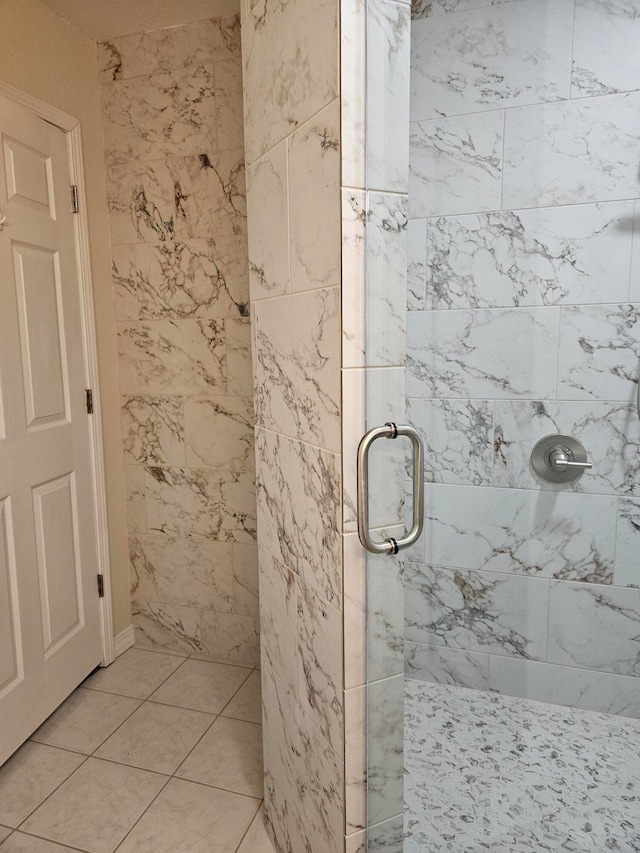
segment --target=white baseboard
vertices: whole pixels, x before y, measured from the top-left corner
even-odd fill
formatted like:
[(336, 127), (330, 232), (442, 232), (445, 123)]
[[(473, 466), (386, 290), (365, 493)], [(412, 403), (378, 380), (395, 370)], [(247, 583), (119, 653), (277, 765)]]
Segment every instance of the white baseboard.
[(114, 637), (114, 650), (116, 658), (134, 645), (135, 640), (134, 629), (132, 625), (131, 625)]

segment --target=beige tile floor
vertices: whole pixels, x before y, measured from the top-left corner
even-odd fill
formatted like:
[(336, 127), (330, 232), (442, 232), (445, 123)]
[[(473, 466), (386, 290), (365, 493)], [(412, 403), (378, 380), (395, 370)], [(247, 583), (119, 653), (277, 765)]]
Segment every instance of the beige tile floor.
[(108, 668), (92, 674), (0, 769), (0, 853), (114, 853), (275, 853), (263, 825), (260, 688), (260, 673), (256, 670), (133, 647)]

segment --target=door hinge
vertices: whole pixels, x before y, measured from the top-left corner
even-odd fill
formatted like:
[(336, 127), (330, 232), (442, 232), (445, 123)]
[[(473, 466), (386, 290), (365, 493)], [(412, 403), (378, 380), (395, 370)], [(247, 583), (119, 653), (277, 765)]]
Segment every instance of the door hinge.
[(104, 578), (102, 574), (98, 574), (97, 576), (98, 590), (98, 594), (100, 598), (104, 598)]
[(86, 389), (86, 406), (88, 414), (93, 414), (94, 412), (93, 397), (93, 393), (91, 389)]
[(79, 208), (78, 189), (77, 185), (72, 185), (71, 188), (72, 210), (73, 213), (79, 213)]

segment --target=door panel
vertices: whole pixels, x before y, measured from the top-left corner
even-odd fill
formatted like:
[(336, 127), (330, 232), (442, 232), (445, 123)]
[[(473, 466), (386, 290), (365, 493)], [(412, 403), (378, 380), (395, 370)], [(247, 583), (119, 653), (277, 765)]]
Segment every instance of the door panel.
[(28, 205), (55, 218), (53, 198), (51, 191), (52, 181), (52, 166), (51, 159), (47, 154), (32, 149), (18, 141), (5, 136), (3, 142), (6, 170), (7, 192), (8, 200)]
[(20, 623), (17, 590), (16, 566), (11, 523), (10, 498), (6, 498), (0, 502), (0, 697), (23, 677), (22, 647), (20, 633)]

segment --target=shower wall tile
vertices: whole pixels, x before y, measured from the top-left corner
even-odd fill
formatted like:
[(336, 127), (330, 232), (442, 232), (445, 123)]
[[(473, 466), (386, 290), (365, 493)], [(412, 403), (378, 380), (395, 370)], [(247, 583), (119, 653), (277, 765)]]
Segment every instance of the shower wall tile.
[(247, 162), (251, 164), (278, 142), (337, 97), (339, 84), (338, 33), (338, 6), (331, 0), (319, 0), (310, 6), (303, 0), (291, 0), (286, 4), (274, 4), (264, 0), (259, 0), (250, 11), (242, 29), (242, 48), (245, 85), (245, 129)]
[(211, 233), (221, 236), (241, 235), (246, 233), (246, 197), (243, 154), (242, 149), (231, 149), (223, 152), (207, 151), (198, 155), (171, 159), (169, 165), (173, 181), (175, 208), (175, 232), (178, 239), (183, 240)]
[(550, 589), (548, 662), (609, 672), (621, 675), (640, 677), (640, 589), (623, 589), (577, 584), (565, 584), (552, 581)]
[(328, 602), (336, 605), (340, 604), (342, 583), (340, 527), (341, 505), (339, 458), (335, 454), (260, 428), (256, 430), (257, 462), (257, 492), (260, 529), (260, 543), (292, 569), (307, 583), (321, 593)]
[(445, 569), (407, 562), (405, 569), (405, 635), (407, 641), (527, 659), (544, 660), (546, 655), (549, 605), (549, 581), (541, 578), (531, 578), (488, 572)]
[(520, 661), (489, 656), (489, 689), (505, 694), (553, 704), (636, 718), (640, 717), (640, 693), (637, 680), (632, 677), (533, 661)]
[[(573, 11), (573, 0), (523, 0), (505, 6), (485, 5), (467, 12), (462, 27), (458, 15), (440, 15), (414, 21), (412, 37), (411, 118), (416, 121), (494, 109), (556, 100), (569, 97)], [(553, 15), (553, 28), (548, 27), (549, 16)]]
[(259, 426), (336, 451), (340, 451), (340, 293), (338, 288), (330, 288), (258, 302), (255, 307), (256, 419)]
[(231, 543), (178, 538), (173, 536), (139, 534), (130, 539), (131, 594), (134, 601), (145, 601), (229, 612), (233, 609), (233, 575)]
[(519, 108), (506, 111), (505, 128), (503, 203), (504, 208), (534, 207), (635, 198), (638, 194), (637, 155), (637, 138), (640, 131), (640, 92)]
[(370, 824), (376, 824), (385, 820), (397, 813), (399, 803), (403, 802), (404, 750), (404, 676), (400, 674), (368, 685), (368, 772), (367, 776), (368, 796), (368, 817)]
[(614, 583), (618, 586), (629, 586), (640, 588), (640, 501), (629, 499), (620, 499), (618, 505), (615, 577)]
[(233, 611), (238, 614), (259, 617), (259, 582), (257, 544), (247, 544), (233, 543), (232, 548), (233, 580)]
[(297, 632), (299, 581), (295, 573), (272, 555), (260, 544), (258, 550), (260, 588), (261, 650), (263, 671), (268, 670), (276, 674), (292, 695), (297, 695), (299, 683), (298, 660), (298, 636)]
[(430, 482), (481, 485), (491, 485), (493, 457), (493, 405), (490, 401), (408, 398), (406, 402), (407, 420), (422, 434), (425, 450), (425, 481)]
[(367, 127), (366, 104), (367, 79), (366, 74), (366, 53), (367, 5), (366, 0), (343, 0), (340, 4), (340, 36), (341, 44), (340, 77), (342, 186), (352, 188), (365, 188)]
[(523, 0), (432, 0), (432, 13), (434, 16), (454, 12), (465, 12), (482, 7), (503, 5), (508, 3), (523, 2)]
[(566, 307), (562, 309), (560, 336), (558, 382), (558, 397), (565, 399), (586, 399), (631, 401), (636, 395), (636, 387), (640, 357), (640, 305), (618, 304), (619, 305)]
[(256, 516), (253, 472), (238, 473), (228, 469), (146, 467), (145, 472), (145, 490), (149, 531), (199, 539), (212, 539), (231, 542), (252, 543), (256, 535)]
[(215, 64), (213, 81), (217, 120), (217, 145), (219, 150), (242, 148), (244, 143), (243, 112), (243, 92), (242, 67), (239, 55)]
[(254, 444), (254, 429), (253, 402), (251, 397), (231, 396), (221, 397), (189, 397), (184, 400), (184, 440), (186, 447), (186, 465), (197, 467), (228, 468), (238, 473), (255, 471)]
[[(412, 642), (406, 642), (405, 647), (405, 658), (406, 676), (411, 678), (479, 690), (489, 690), (489, 669), (492, 655)], [(499, 661), (511, 660), (500, 656)]]
[(225, 321), (227, 377), (227, 387), (229, 391), (248, 396), (252, 394), (253, 388), (252, 365), (252, 332), (250, 320), (246, 318), (238, 318)]
[(129, 534), (147, 532), (146, 504), (145, 499), (144, 466), (125, 464), (124, 468), (125, 474), (126, 503), (127, 525)]
[(288, 138), (290, 273), (290, 284), (292, 292), (335, 286), (340, 282), (340, 103), (337, 99)]
[(289, 238), (287, 156), (286, 142), (282, 142), (249, 167), (247, 171), (247, 202), (250, 288), (252, 300), (285, 294), (289, 288)]
[(222, 662), (227, 662), (251, 666), (257, 665), (260, 659), (259, 644), (259, 622), (256, 617), (208, 610), (201, 610), (202, 630), (202, 654), (209, 658)]
[(409, 397), (482, 398), (536, 397), (553, 398), (555, 394), (557, 359), (559, 308), (548, 307), (524, 309), (433, 312), (409, 312), (407, 319), (407, 393)]
[(204, 647), (202, 637), (201, 611), (193, 608), (159, 603), (153, 603), (133, 600), (132, 605), (132, 617), (137, 645), (159, 649), (163, 649), (191, 654), (204, 654)]
[(426, 272), (415, 288), (426, 285), (425, 307), (433, 309), (472, 308), (615, 302), (625, 300), (629, 281), (633, 227), (633, 201), (500, 212), (431, 219), (427, 221)]
[(122, 71), (121, 38), (114, 38), (107, 42), (98, 42), (97, 46), (99, 79), (101, 84), (109, 83), (122, 78)]
[(500, 205), (504, 114), (501, 110), (481, 114), (437, 119), (411, 123), (409, 189), (410, 217), (414, 218), (499, 209)]
[(636, 47), (640, 38), (640, 21), (636, 4), (631, 0), (624, 0), (615, 3), (610, 0), (576, 0), (573, 55), (572, 97), (603, 95), (640, 88), (640, 61)]
[(113, 244), (151, 242), (173, 240), (175, 236), (175, 207), (173, 177), (167, 162), (156, 161), (151, 163), (140, 163), (134, 162), (110, 168), (107, 173), (107, 193), (109, 206), (111, 239)]
[[(349, 726), (345, 734), (347, 746), (345, 753), (345, 798), (346, 836), (362, 831), (367, 825), (367, 688), (362, 686), (344, 692), (345, 716)], [(349, 843), (347, 838), (347, 850)]]
[(411, 15), (412, 21), (419, 20), (427, 17), (431, 14), (432, 8), (432, 0), (412, 0), (411, 5)]
[[(495, 448), (493, 482), (495, 486), (556, 491), (570, 491), (627, 496), (640, 495), (640, 425), (635, 407), (619, 403), (538, 401), (496, 402), (495, 417)], [(543, 481), (531, 471), (529, 460), (534, 445), (540, 438), (553, 433), (569, 434), (581, 441), (594, 465), (593, 469), (572, 484), (558, 485)]]
[(120, 382), (121, 392), (125, 394), (205, 394), (225, 391), (227, 384), (225, 325), (224, 321), (171, 320), (164, 319), (142, 323), (118, 323)]
[(422, 310), (426, 307), (425, 300), (426, 277), (427, 271), (427, 246), (426, 219), (410, 219), (407, 226), (407, 244), (408, 258), (407, 281), (407, 310)]
[(135, 320), (139, 318), (140, 312), (140, 307), (136, 290), (137, 273), (135, 255), (135, 248), (132, 244), (122, 246), (112, 246), (111, 250), (112, 262), (112, 281), (114, 297), (114, 310), (116, 320)]
[(536, 492), (493, 488), (478, 490), (474, 488), (439, 485), (429, 487), (426, 496), (427, 508), (425, 526), (426, 562), (439, 566), (500, 572), (591, 583), (610, 584), (613, 580), (617, 510), (617, 498), (600, 495), (581, 495), (564, 492)]
[(186, 461), (184, 428), (183, 402), (181, 397), (131, 396), (122, 399), (122, 437), (125, 463), (183, 465)]

